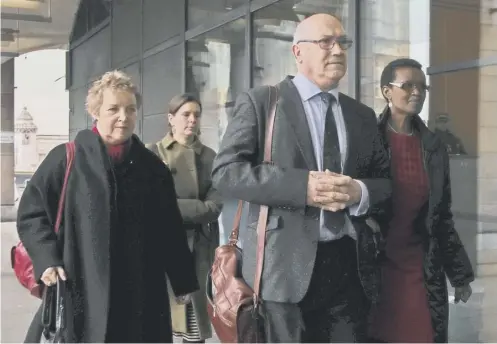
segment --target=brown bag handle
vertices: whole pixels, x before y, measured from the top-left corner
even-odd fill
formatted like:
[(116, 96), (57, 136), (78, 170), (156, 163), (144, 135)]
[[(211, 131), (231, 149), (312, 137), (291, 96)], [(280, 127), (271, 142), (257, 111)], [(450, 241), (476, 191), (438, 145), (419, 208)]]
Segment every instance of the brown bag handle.
[[(257, 240), (256, 263), (256, 270), (254, 284), (254, 293), (255, 300), (256, 302), (260, 295), (260, 285), (264, 259), (264, 252), (266, 235), (265, 235), (267, 223), (269, 207), (265, 205), (261, 205), (257, 227)], [(269, 90), (269, 115), (266, 127), (264, 150), (264, 162), (272, 162), (272, 145), (274, 126), (278, 96), (278, 91), (276, 87), (270, 85)], [(229, 244), (234, 245), (238, 242), (240, 223), (243, 210), (243, 201), (239, 200), (234, 222), (233, 229), (230, 235)]]

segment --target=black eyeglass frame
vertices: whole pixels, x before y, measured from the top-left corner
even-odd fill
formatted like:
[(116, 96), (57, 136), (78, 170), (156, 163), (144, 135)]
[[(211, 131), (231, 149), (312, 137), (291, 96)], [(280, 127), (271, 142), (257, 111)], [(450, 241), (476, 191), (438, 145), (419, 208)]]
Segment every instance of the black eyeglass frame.
[(352, 45), (354, 41), (345, 36), (328, 36), (318, 40), (302, 39), (297, 41), (295, 44), (304, 43), (310, 43), (317, 44), (321, 49), (326, 50), (330, 50), (338, 43), (342, 50), (348, 50)]

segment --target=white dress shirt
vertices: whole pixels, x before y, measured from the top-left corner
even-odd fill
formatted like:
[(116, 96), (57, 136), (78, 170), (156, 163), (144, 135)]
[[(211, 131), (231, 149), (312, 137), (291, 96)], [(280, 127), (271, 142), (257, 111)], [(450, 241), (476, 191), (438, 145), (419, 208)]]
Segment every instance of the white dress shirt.
[[(323, 171), (323, 152), (325, 123), (328, 104), (320, 97), (321, 90), (318, 86), (301, 74), (297, 74), (292, 80), (300, 95), (309, 127), (317, 164), (319, 171)], [(337, 128), (341, 157), (341, 163), (342, 173), (347, 157), (348, 148), (347, 135), (347, 130), (342, 111), (339, 102), (339, 93), (337, 89), (333, 89), (328, 92), (335, 97), (336, 101), (331, 105)], [(356, 233), (347, 213), (343, 230), (337, 233), (333, 232), (325, 226), (323, 218), (323, 211), (321, 211), (320, 220), (320, 241), (329, 241), (339, 239), (347, 235), (356, 240)], [(350, 216), (359, 216), (365, 214), (369, 207), (369, 195), (367, 187), (362, 181), (358, 181), (362, 191), (362, 196), (360, 202), (348, 208)]]

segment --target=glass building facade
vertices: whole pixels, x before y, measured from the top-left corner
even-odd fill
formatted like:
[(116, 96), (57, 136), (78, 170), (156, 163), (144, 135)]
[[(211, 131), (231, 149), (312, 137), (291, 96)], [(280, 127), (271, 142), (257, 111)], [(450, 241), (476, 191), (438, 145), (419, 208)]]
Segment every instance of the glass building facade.
[(474, 288), (475, 296), (471, 304), (451, 307), (451, 317), (457, 319), (463, 312), (473, 312), (471, 317), (451, 327), (451, 341), (497, 341), (497, 331), (494, 325), (497, 316), (497, 183), (497, 0), (175, 0), (82, 0), (75, 19), (68, 55), (67, 87), (70, 91), (70, 137), (92, 124), (84, 106), (88, 85), (101, 74), (112, 69), (121, 69), (131, 75), (143, 94), (143, 103), (135, 133), (146, 142), (153, 142), (164, 136), (167, 127), (165, 109), (170, 98), (185, 91), (197, 92), (204, 105), (201, 128), (203, 142), (216, 151), (230, 117), (237, 94), (254, 86), (276, 83), (296, 71), (291, 49), (293, 32), (299, 21), (315, 13), (331, 13), (341, 18), (348, 34), (355, 42), (348, 55), (348, 71), (340, 86), (341, 91), (363, 102), (379, 113), (385, 105), (379, 86), (380, 75), (386, 64), (395, 58), (410, 57), (422, 63), (431, 88), (421, 116), (432, 129), (440, 124), (435, 120), (442, 114), (447, 115), (449, 129), (460, 141), (468, 154), (451, 156), (451, 168), (455, 222), (479, 276)]

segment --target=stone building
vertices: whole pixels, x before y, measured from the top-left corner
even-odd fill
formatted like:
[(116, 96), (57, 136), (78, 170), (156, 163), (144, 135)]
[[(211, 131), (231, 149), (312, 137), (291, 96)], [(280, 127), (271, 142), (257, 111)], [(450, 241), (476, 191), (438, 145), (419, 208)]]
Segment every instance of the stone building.
[(15, 120), (15, 136), (14, 140), (15, 160), (15, 166), (16, 184), (19, 184), (18, 177), (21, 175), (28, 177), (33, 174), (43, 160), (52, 148), (60, 144), (68, 141), (68, 135), (42, 134), (38, 134), (38, 129), (32, 116), (25, 106)]
[(28, 111), (26, 107), (25, 107), (16, 118), (14, 127), (15, 131), (14, 145), (15, 153), (15, 169), (16, 173), (21, 172), (29, 172), (33, 173), (36, 169), (39, 162), (37, 144), (37, 133), (38, 129), (31, 115)]

